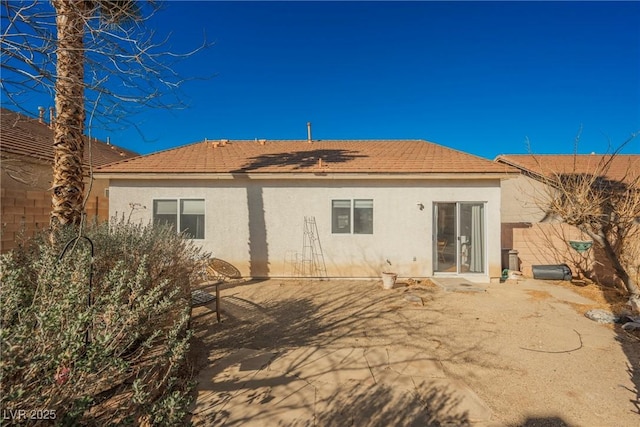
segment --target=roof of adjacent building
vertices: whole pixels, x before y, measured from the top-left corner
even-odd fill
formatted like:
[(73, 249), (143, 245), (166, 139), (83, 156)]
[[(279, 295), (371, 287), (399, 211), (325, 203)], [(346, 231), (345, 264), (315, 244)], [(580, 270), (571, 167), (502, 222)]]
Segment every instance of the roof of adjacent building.
[[(38, 119), (30, 118), (24, 115), (4, 108), (0, 108), (0, 150), (6, 152), (29, 157), (52, 163), (54, 159), (53, 142), (53, 131), (47, 123), (42, 122)], [(91, 138), (91, 146), (89, 151), (89, 138), (86, 137), (84, 156), (84, 161), (86, 165), (90, 164), (90, 158), (92, 166), (100, 166), (127, 158), (138, 156), (138, 153)]]
[[(618, 154), (614, 156), (593, 154), (582, 155), (576, 154), (557, 155), (535, 154), (522, 155), (508, 154), (498, 156), (494, 161), (512, 166), (522, 171), (539, 176), (550, 177), (565, 174), (592, 174), (597, 171), (607, 170), (603, 177), (609, 180), (624, 182), (629, 182), (637, 178), (640, 173), (640, 155), (630, 155)], [(609, 166), (604, 166), (606, 162), (610, 162)]]
[(210, 141), (206, 140), (181, 147), (118, 162), (98, 169), (99, 173), (289, 173), (464, 173), (476, 174), (518, 172), (509, 167), (489, 160), (422, 140), (315, 140), (311, 142), (304, 140), (222, 140)]

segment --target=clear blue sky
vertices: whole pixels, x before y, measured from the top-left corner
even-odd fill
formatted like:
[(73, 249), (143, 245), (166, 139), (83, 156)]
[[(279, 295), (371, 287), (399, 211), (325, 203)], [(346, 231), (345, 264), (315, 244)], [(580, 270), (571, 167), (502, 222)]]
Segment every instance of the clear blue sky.
[[(146, 141), (133, 129), (109, 134), (113, 143), (144, 153), (208, 139), (306, 139), (306, 121), (312, 121), (314, 139), (425, 139), (488, 158), (504, 153), (527, 153), (526, 138), (535, 153), (572, 153), (575, 134), (583, 127), (580, 153), (606, 152), (609, 139), (615, 146), (640, 129), (640, 2), (256, 2), (168, 2), (151, 22), (161, 34), (171, 33), (171, 49), (183, 52), (200, 44), (204, 33), (215, 45), (180, 65), (179, 71), (183, 76), (215, 74), (210, 80), (188, 82), (183, 90), (191, 107), (177, 111), (146, 110), (136, 116)], [(640, 153), (640, 137), (624, 150), (628, 153)], [(92, 134), (104, 139), (107, 134), (97, 129)]]

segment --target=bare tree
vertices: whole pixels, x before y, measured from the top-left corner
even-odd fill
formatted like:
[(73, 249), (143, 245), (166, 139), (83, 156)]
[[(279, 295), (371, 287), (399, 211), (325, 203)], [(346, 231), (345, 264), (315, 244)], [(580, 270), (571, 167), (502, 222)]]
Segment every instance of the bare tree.
[(177, 55), (164, 49), (166, 39), (158, 41), (155, 32), (144, 25), (158, 9), (153, 2), (93, 0), (89, 1), (63, 0), (21, 2), (2, 0), (2, 33), (0, 37), (2, 60), (2, 91), (8, 101), (19, 107), (24, 99), (36, 92), (43, 92), (55, 97), (54, 146), (54, 161), (52, 226), (79, 223), (82, 217), (84, 189), (83, 172), (84, 133), (88, 110), (105, 127), (136, 125), (130, 120), (132, 107), (171, 107), (181, 106), (178, 89), (184, 81), (174, 70), (176, 62), (189, 56), (207, 45), (202, 45), (192, 52)]
[[(592, 239), (594, 243), (600, 247), (629, 294), (631, 300), (637, 307), (640, 302), (640, 289), (638, 285), (638, 270), (639, 264), (637, 246), (640, 241), (640, 161), (630, 159), (623, 163), (620, 153), (621, 149), (635, 138), (635, 134), (610, 154), (599, 156), (588, 172), (577, 168), (578, 156), (574, 155), (574, 170), (566, 171), (552, 170), (535, 156), (538, 167), (542, 172), (539, 177), (547, 186), (546, 194), (539, 202), (540, 207), (546, 209), (549, 215), (577, 228)], [(614, 175), (611, 170), (614, 163), (617, 170)]]

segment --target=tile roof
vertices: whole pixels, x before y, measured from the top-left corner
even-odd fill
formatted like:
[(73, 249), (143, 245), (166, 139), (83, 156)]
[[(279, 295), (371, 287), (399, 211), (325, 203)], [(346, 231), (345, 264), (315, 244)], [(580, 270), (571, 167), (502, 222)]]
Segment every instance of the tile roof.
[(507, 166), (476, 156), (422, 140), (315, 140), (310, 143), (305, 140), (263, 140), (257, 141), (237, 140), (204, 141), (132, 159), (124, 160), (98, 169), (97, 172), (124, 173), (305, 173), (470, 173), (494, 173), (517, 172)]
[[(566, 174), (577, 173), (582, 174), (593, 173), (602, 164), (610, 159), (612, 155), (599, 155), (595, 154), (581, 155), (575, 155), (571, 154), (563, 155), (518, 155), (508, 154), (498, 156), (494, 161), (515, 167), (521, 170), (542, 176), (550, 177), (556, 174)], [(640, 155), (625, 155), (619, 154), (612, 159), (610, 166), (604, 178), (611, 180), (625, 182), (629, 182), (638, 177), (640, 173)]]
[[(53, 131), (46, 123), (42, 123), (37, 119), (30, 118), (21, 114), (4, 108), (0, 108), (0, 151), (27, 156), (52, 163), (54, 158), (52, 142), (53, 142)], [(91, 146), (91, 154), (93, 165), (98, 166), (133, 157), (138, 156), (135, 152), (93, 139)], [(84, 164), (89, 165), (89, 156), (88, 143), (85, 143)]]

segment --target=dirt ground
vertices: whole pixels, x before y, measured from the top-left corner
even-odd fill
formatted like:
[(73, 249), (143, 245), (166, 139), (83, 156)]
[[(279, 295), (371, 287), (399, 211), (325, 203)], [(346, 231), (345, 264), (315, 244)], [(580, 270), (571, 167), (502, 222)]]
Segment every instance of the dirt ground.
[[(534, 280), (486, 285), (486, 292), (446, 292), (430, 283), (400, 284), (390, 291), (382, 289), (380, 281), (351, 281), (345, 280), (311, 281), (270, 280), (226, 285), (222, 290), (222, 323), (217, 323), (209, 305), (194, 309), (192, 324), (196, 332), (192, 349), (194, 365), (207, 378), (217, 365), (241, 348), (278, 354), (311, 348), (325, 351), (354, 348), (370, 351), (402, 352), (436, 364), (449, 380), (467, 386), (490, 409), (489, 416), (477, 422), (463, 417), (444, 420), (429, 417), (430, 425), (535, 426), (640, 426), (640, 339), (621, 330), (618, 326), (597, 324), (583, 316), (585, 309), (615, 304), (592, 290)], [(215, 416), (219, 411), (220, 400), (206, 401), (200, 386), (193, 422), (197, 425), (234, 425), (232, 414), (225, 420)], [(300, 425), (342, 425), (338, 417), (327, 417), (327, 412), (358, 412), (357, 395), (344, 394), (321, 415), (315, 414), (309, 422)], [(387, 426), (392, 425), (425, 425), (408, 420), (418, 414), (399, 408), (395, 411), (351, 421), (351, 425)], [(367, 410), (371, 409), (372, 401), (389, 399), (378, 391), (367, 396)], [(419, 401), (426, 411), (436, 403), (432, 394)], [(264, 417), (260, 425), (287, 425), (283, 421)], [(329, 369), (338, 371), (343, 368), (338, 364)], [(209, 415), (203, 415), (203, 405)]]

